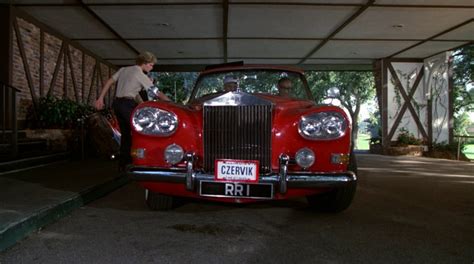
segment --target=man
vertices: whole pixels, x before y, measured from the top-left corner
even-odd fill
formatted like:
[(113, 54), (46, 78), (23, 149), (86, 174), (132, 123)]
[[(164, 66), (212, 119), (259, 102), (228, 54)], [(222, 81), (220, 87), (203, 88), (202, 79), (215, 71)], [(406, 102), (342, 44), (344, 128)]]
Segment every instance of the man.
[(279, 80), (277, 85), (278, 91), (278, 95), (284, 97), (290, 97), (290, 92), (292, 87), (292, 83), (290, 79), (288, 77), (284, 77)]
[[(130, 120), (132, 112), (137, 105), (136, 101), (141, 101), (136, 98), (140, 98), (139, 93), (141, 89), (148, 89), (154, 85), (145, 73), (150, 72), (157, 61), (156, 57), (151, 52), (143, 52), (136, 57), (136, 65), (121, 68), (106, 82), (101, 92), (99, 97), (95, 103), (95, 108), (99, 110), (104, 107), (104, 97), (115, 82), (117, 82), (116, 96), (112, 106), (120, 126), (121, 134), (121, 140), (119, 166), (119, 170), (123, 171), (128, 163), (129, 165), (132, 160), (130, 153), (131, 149), (131, 127)], [(160, 92), (158, 94), (158, 98), (162, 100), (171, 101), (167, 96)]]
[(226, 76), (224, 79), (224, 90), (225, 92), (236, 91), (238, 86), (238, 80), (232, 76)]

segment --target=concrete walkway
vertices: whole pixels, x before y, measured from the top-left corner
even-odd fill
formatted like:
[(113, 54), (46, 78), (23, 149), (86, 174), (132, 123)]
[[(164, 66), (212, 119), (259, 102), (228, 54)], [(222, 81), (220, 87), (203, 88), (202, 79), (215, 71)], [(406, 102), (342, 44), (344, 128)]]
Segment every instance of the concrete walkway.
[(126, 183), (126, 177), (119, 177), (115, 162), (107, 160), (87, 160), (83, 161), (65, 161), (40, 167), (8, 173), (0, 173), (0, 251), (12, 245), (30, 233), (58, 219), (84, 204), (104, 195)]
[[(373, 155), (358, 155), (359, 169), (359, 180), (361, 188), (367, 188), (374, 189), (381, 188), (383, 196), (392, 195), (396, 195), (397, 199), (401, 199), (414, 206), (427, 207), (433, 210), (439, 209), (452, 211), (457, 214), (474, 216), (474, 163), (459, 161), (418, 157), (391, 156)], [(413, 199), (414, 195), (417, 199)]]
[(173, 210), (163, 212), (149, 211), (144, 202), (144, 189), (132, 182), (112, 193), (87, 205), (30, 236), (7, 251), (0, 253), (0, 263), (219, 263), (435, 263), (472, 263), (474, 257), (474, 164), (470, 163), (436, 159), (371, 155), (357, 155), (359, 166), (359, 185), (353, 204), (345, 211), (339, 214), (326, 214), (310, 210), (305, 199), (265, 202), (248, 205), (239, 205), (205, 202), (192, 200)]

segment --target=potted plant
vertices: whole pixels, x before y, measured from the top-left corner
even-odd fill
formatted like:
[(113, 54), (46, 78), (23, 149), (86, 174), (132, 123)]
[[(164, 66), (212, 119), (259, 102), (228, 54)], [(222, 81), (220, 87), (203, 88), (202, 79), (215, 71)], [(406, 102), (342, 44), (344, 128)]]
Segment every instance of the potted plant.
[(422, 156), (425, 149), (425, 147), (422, 140), (418, 139), (414, 135), (404, 128), (400, 128), (397, 140), (390, 146), (385, 150), (386, 154), (391, 155), (405, 155), (418, 156)]
[(29, 122), (31, 129), (25, 130), (27, 138), (43, 139), (47, 140), (48, 148), (51, 151), (69, 151), (79, 136), (78, 134), (81, 123), (79, 119), (93, 112), (93, 108), (85, 104), (78, 103), (70, 99), (47, 96), (39, 99), (38, 107), (34, 115), (31, 107), (28, 115), (30, 118)]
[(375, 136), (377, 137), (372, 137), (370, 138), (369, 147), (369, 152), (373, 154), (382, 154), (383, 150), (381, 142), (381, 137), (379, 136)]

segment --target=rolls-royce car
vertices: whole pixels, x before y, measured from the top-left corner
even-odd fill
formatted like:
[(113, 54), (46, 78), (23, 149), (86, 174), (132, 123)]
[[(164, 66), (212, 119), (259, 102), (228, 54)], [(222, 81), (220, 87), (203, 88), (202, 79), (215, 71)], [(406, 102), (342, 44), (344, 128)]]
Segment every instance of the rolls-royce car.
[(138, 105), (132, 114), (132, 149), (133, 165), (128, 168), (127, 174), (145, 189), (146, 204), (152, 210), (165, 210), (174, 208), (183, 198), (202, 199), (233, 203), (245, 203), (306, 197), (310, 208), (330, 212), (339, 212), (349, 207), (356, 191), (356, 162), (351, 150), (351, 119), (342, 108), (332, 105), (319, 105), (315, 103), (302, 70), (289, 67), (236, 65), (209, 68), (200, 73), (189, 99), (185, 105), (162, 101), (148, 101)]

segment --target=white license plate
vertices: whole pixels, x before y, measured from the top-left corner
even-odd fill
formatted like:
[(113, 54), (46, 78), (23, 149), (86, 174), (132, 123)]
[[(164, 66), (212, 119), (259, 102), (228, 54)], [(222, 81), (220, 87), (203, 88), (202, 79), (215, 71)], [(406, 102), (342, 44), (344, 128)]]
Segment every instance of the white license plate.
[(243, 181), (254, 182), (258, 181), (259, 165), (259, 161), (247, 160), (216, 160), (215, 169), (215, 174), (216, 180), (231, 181)]
[(258, 184), (249, 183), (223, 182), (200, 181), (200, 185), (199, 190), (201, 196), (214, 197), (238, 198), (261, 199), (273, 199), (273, 185), (268, 183), (256, 183)]

